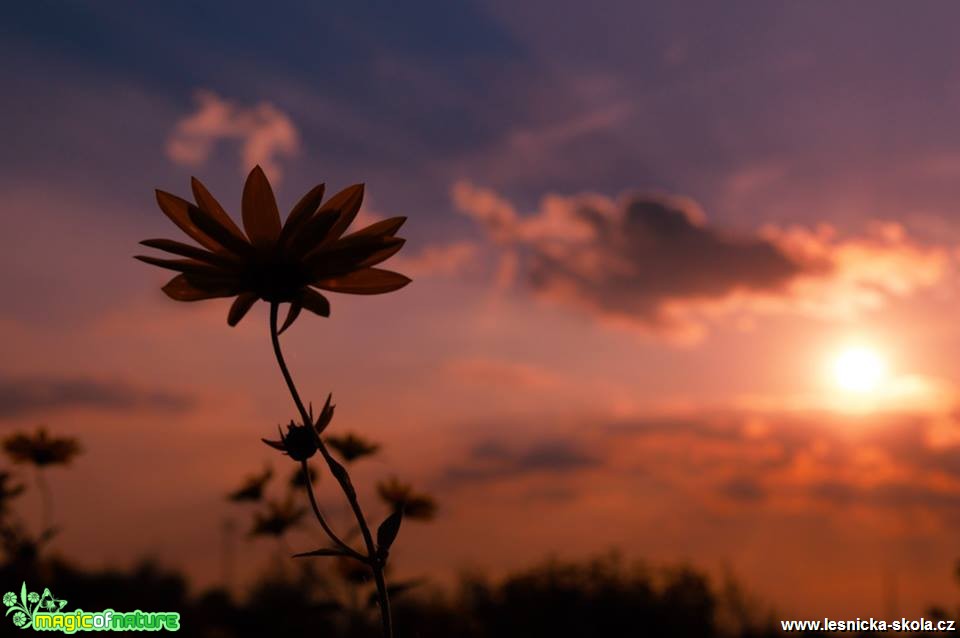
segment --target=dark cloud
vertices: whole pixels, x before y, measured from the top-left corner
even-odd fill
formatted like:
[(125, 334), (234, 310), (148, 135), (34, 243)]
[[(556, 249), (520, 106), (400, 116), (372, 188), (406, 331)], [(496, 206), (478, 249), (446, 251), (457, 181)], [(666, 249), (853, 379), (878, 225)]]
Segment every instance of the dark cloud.
[(662, 304), (672, 299), (718, 299), (736, 291), (776, 291), (800, 272), (802, 268), (773, 244), (763, 239), (729, 236), (698, 223), (691, 205), (666, 199), (635, 197), (625, 201), (620, 215), (605, 215), (584, 202), (574, 209), (576, 216), (594, 231), (590, 242), (577, 242), (561, 254), (554, 255), (551, 248), (535, 244), (529, 278), (534, 288), (550, 293), (567, 295), (600, 312), (642, 318), (654, 323), (662, 322)]
[(191, 405), (192, 399), (185, 395), (138, 389), (119, 382), (108, 382), (82, 378), (48, 378), (10, 378), (0, 379), (0, 418), (24, 417), (45, 411), (72, 408), (89, 408), (113, 411), (124, 411), (138, 409), (170, 411), (183, 411)]
[(698, 206), (691, 200), (678, 197), (632, 195), (618, 203), (596, 196), (546, 198), (538, 214), (519, 217), (510, 203), (487, 191), (463, 182), (454, 187), (453, 195), (459, 208), (483, 225), (493, 241), (514, 248), (523, 258), (523, 276), (534, 290), (544, 295), (600, 314), (662, 328), (677, 322), (670, 303), (718, 300), (736, 292), (781, 293), (798, 275), (826, 269), (821, 263), (799, 263), (773, 241), (760, 237), (726, 233), (707, 225)]
[(466, 461), (460, 465), (448, 468), (445, 473), (445, 480), (456, 483), (496, 480), (534, 473), (544, 473), (561, 474), (599, 466), (601, 461), (583, 450), (581, 445), (571, 441), (557, 439), (536, 443), (520, 449), (514, 449), (496, 441), (485, 441), (473, 446)]

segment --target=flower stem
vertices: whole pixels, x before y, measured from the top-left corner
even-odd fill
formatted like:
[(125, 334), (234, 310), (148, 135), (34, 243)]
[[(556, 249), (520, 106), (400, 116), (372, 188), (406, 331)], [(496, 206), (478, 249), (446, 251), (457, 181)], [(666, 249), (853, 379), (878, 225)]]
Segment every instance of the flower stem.
[(46, 534), (51, 530), (52, 526), (53, 511), (52, 496), (49, 486), (44, 475), (43, 469), (36, 467), (36, 482), (41, 496), (42, 522), (41, 534)]
[(308, 464), (306, 460), (301, 462), (307, 494), (313, 511), (321, 527), (335, 544), (336, 544), (349, 556), (367, 564), (367, 558), (357, 552), (340, 538), (329, 526), (318, 505), (310, 480)]
[[(317, 438), (318, 448), (345, 495), (354, 514), (363, 537), (367, 555), (364, 559), (372, 569), (377, 590), (383, 638), (393, 638), (393, 631), (388, 592), (384, 575), (384, 563), (378, 555), (369, 526), (364, 516), (355, 490), (345, 469), (331, 455), (318, 433)], [(304, 424), (313, 429), (314, 425), (297, 390), (283, 356), (279, 341), (278, 324), (279, 303), (273, 302), (270, 306), (270, 332), (274, 353), (282, 374)], [(307, 475), (308, 492), (311, 498), (311, 504), (316, 503)], [(313, 509), (319, 520), (323, 520), (318, 507)], [(331, 535), (332, 539), (337, 539), (336, 535)]]

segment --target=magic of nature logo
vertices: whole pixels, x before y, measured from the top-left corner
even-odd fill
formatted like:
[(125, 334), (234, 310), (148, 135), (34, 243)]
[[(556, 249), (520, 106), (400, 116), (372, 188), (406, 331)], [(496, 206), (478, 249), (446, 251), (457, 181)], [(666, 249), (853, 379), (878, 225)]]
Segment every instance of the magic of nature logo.
[(127, 612), (117, 612), (111, 609), (95, 612), (86, 612), (80, 609), (68, 612), (63, 611), (67, 601), (55, 597), (46, 587), (40, 595), (34, 591), (28, 591), (25, 581), (21, 586), (19, 596), (13, 592), (8, 592), (3, 595), (2, 602), (7, 608), (5, 616), (10, 616), (14, 625), (22, 629), (33, 629), (37, 631), (58, 631), (69, 634), (73, 634), (79, 631), (178, 631), (180, 627), (180, 614), (176, 612), (145, 612), (138, 610)]

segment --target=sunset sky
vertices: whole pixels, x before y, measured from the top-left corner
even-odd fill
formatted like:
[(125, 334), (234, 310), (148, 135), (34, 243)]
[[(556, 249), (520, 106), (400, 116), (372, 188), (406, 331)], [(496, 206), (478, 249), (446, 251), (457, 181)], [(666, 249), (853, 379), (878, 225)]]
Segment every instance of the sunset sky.
[[(554, 555), (576, 559), (612, 549), (658, 564), (688, 561), (718, 575), (730, 570), (763, 601), (809, 617), (913, 612), (958, 598), (952, 564), (960, 555), (960, 357), (960, 125), (960, 4), (888, 2), (567, 3), (497, 2), (354, 3), (28, 2), (0, 9), (2, 230), (0, 234), (0, 435), (41, 424), (81, 439), (85, 451), (71, 469), (50, 472), (63, 533), (57, 551), (88, 566), (128, 564), (147, 554), (187, 571), (200, 587), (220, 583), (221, 526), (226, 518), (247, 526), (246, 511), (224, 501), (224, 494), (269, 462), (284, 475), (294, 467), (259, 442), (295, 413), (270, 353), (266, 306), (261, 304), (234, 330), (226, 326), (227, 301), (175, 304), (161, 293), (165, 273), (132, 260), (143, 238), (180, 236), (154, 203), (155, 187), (188, 197), (191, 176), (198, 176), (237, 218), (244, 175), (259, 163), (273, 181), (283, 212), (319, 181), (331, 192), (358, 181), (367, 184), (361, 222), (405, 214), (407, 245), (390, 266), (415, 280), (399, 293), (368, 298), (331, 295), (332, 318), (305, 316), (283, 337), (293, 374), (315, 404), (331, 391), (338, 406), (332, 430), (360, 432), (384, 444), (383, 454), (356, 467), (363, 503), (377, 512), (372, 482), (396, 474), (435, 495), (441, 508), (436, 522), (405, 526), (396, 551), (399, 572), (451, 583), (464, 568), (500, 574)], [(242, 577), (258, 574), (275, 553), (269, 542), (243, 540)], [(342, 497), (326, 479), (320, 497), (340, 523), (347, 520)], [(310, 528), (292, 538), (298, 549), (314, 549), (318, 538)], [(21, 514), (35, 523), (40, 505), (25, 496)]]

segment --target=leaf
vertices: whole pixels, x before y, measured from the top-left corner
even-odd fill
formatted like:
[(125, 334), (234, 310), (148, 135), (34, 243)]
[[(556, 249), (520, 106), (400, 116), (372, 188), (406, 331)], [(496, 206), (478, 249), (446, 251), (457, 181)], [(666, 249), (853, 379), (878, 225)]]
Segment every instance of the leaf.
[(258, 165), (251, 170), (244, 185), (241, 205), (244, 228), (251, 242), (255, 245), (263, 247), (268, 247), (274, 244), (280, 236), (281, 228), (281, 222), (275, 197), (269, 181), (260, 166)]
[(401, 524), (403, 516), (402, 509), (396, 510), (382, 522), (377, 531), (377, 539), (378, 549), (382, 554), (386, 554), (397, 537)]
[(294, 558), (315, 557), (329, 557), (346, 556), (347, 554), (344, 550), (336, 548), (321, 548), (313, 551), (295, 554), (293, 556)]
[(324, 457), (332, 474), (340, 484), (342, 488), (349, 498), (355, 498), (356, 493), (348, 473), (344, 466), (341, 464), (327, 452)]
[(22, 582), (21, 593), (21, 601), (24, 608), (26, 608), (27, 604), (27, 588), (25, 582)]

